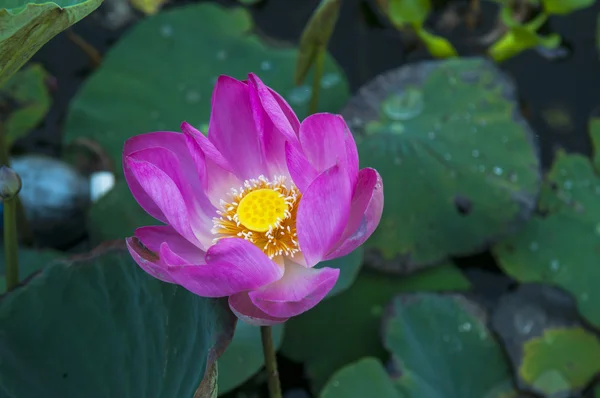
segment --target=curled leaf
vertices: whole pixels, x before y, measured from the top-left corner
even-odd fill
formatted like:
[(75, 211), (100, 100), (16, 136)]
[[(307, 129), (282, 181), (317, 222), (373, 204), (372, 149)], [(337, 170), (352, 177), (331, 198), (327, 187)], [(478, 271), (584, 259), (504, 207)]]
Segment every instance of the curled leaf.
[(0, 9), (0, 87), (47, 42), (56, 35), (94, 11), (102, 2), (102, 0), (56, 0), (56, 2), (47, 2), (41, 3), (23, 0), (4, 0)]

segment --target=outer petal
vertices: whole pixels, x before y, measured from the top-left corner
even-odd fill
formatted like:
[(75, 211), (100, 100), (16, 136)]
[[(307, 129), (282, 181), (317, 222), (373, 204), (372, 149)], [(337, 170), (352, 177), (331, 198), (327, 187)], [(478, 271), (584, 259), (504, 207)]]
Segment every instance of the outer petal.
[(347, 173), (340, 166), (336, 165), (320, 174), (310, 185), (300, 200), (297, 217), (297, 232), (299, 245), (308, 266), (312, 267), (324, 258), (335, 246), (341, 237), (348, 221), (351, 201), (352, 189)]
[(285, 144), (286, 162), (289, 173), (294, 183), (301, 192), (305, 192), (312, 181), (317, 177), (318, 173), (306, 158), (302, 152), (297, 148), (288, 143)]
[(167, 219), (168, 223), (191, 242), (197, 244), (202, 248), (207, 249), (212, 243), (212, 235), (210, 231), (212, 227), (212, 219), (216, 214), (216, 209), (208, 200), (201, 187), (200, 182), (194, 168), (184, 169), (174, 153), (165, 148), (148, 148), (131, 154), (126, 160), (131, 171), (148, 196), (155, 202)]
[(160, 170), (157, 166), (145, 161), (138, 161), (129, 157), (126, 161), (133, 174), (144, 190), (153, 200), (167, 218), (167, 223), (188, 240), (201, 248), (206, 247), (200, 241), (195, 234), (190, 223), (191, 217), (182, 194), (177, 186), (164, 171)]
[(285, 322), (289, 318), (281, 318), (273, 317), (267, 314), (254, 305), (250, 299), (247, 292), (240, 292), (229, 297), (229, 305), (231, 309), (236, 315), (239, 318), (246, 323), (257, 326), (269, 326)]
[(343, 118), (339, 115), (324, 113), (312, 114), (304, 120), (300, 127), (300, 141), (305, 155), (313, 166), (319, 173), (337, 164), (347, 171), (353, 185), (356, 180), (358, 169), (358, 155), (352, 135)]
[(162, 244), (166, 243), (172, 251), (182, 258), (186, 260), (187, 264), (200, 264), (204, 262), (204, 258), (206, 253), (191, 243), (183, 237), (168, 224), (163, 226), (147, 226), (139, 228), (135, 231), (135, 236), (140, 240), (142, 244), (154, 253), (159, 253)]
[(303, 267), (293, 262), (286, 262), (284, 276), (278, 281), (261, 289), (249, 292), (249, 296), (253, 303), (261, 310), (274, 317), (283, 318), (296, 316), (310, 309), (320, 302), (334, 286), (338, 278), (340, 270), (331, 268), (312, 269)]
[[(281, 279), (283, 273), (283, 269), (267, 257), (263, 252), (250, 242), (237, 238), (226, 238), (220, 240), (206, 252), (205, 265), (187, 265), (173, 268), (170, 272), (171, 277), (179, 284), (188, 290), (202, 297), (222, 297), (249, 290), (257, 289)], [(178, 261), (177, 257), (169, 257), (174, 261)]]
[(360, 171), (358, 181), (352, 201), (349, 220), (346, 228), (339, 243), (339, 246), (324, 259), (329, 260), (349, 254), (368, 239), (377, 227), (381, 219), (384, 201), (383, 190), (383, 184), (380, 176), (375, 169), (365, 168)]
[(227, 76), (219, 76), (212, 98), (212, 108), (208, 136), (210, 140), (231, 166), (234, 173), (240, 180), (244, 180), (268, 174), (268, 170), (264, 156), (260, 135), (256, 128), (253, 116), (253, 111), (248, 86), (244, 83)]
[(228, 194), (232, 188), (238, 188), (243, 184), (233, 173), (230, 166), (226, 160), (206, 137), (188, 123), (183, 122), (181, 126), (189, 151), (194, 162), (203, 188), (208, 198), (215, 207), (219, 206), (221, 200), (226, 199)]
[(124, 175), (128, 185), (134, 197), (143, 209), (156, 219), (166, 223), (167, 221), (166, 217), (149, 196), (143, 190), (126, 165), (125, 159), (133, 153), (144, 149), (153, 148), (166, 148), (177, 154), (180, 159), (184, 161), (190, 158), (188, 157), (183, 135), (175, 132), (152, 132), (154, 133), (141, 134), (130, 138), (125, 142), (123, 152), (123, 163)]
[(132, 257), (143, 270), (152, 276), (162, 281), (170, 283), (176, 283), (170, 274), (170, 267), (167, 265), (161, 262), (159, 256), (154, 252), (144, 246), (137, 237), (130, 237), (126, 239), (127, 247)]

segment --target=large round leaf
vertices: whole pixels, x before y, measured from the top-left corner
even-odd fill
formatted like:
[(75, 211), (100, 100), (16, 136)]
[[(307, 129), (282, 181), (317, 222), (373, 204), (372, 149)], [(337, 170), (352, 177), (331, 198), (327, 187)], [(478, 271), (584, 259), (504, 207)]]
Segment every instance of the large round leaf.
[(103, 0), (58, 0), (54, 2), (41, 0), (3, 0), (0, 6), (0, 24), (2, 28), (0, 36), (0, 87), (47, 42), (56, 35), (89, 14), (101, 4)]
[(448, 398), (467, 398), (498, 397), (513, 390), (508, 364), (500, 346), (486, 327), (486, 317), (484, 311), (474, 303), (459, 295), (439, 295), (431, 293), (418, 293), (398, 296), (391, 302), (384, 324), (383, 333), (385, 344), (393, 356), (395, 380), (397, 388), (407, 397)]
[(499, 335), (513, 364), (520, 389), (555, 397), (574, 396), (580, 393), (600, 370), (600, 343), (596, 336), (584, 329), (577, 313), (575, 302), (569, 294), (557, 288), (541, 284), (525, 284), (501, 298), (494, 311), (492, 322), (495, 330)]
[(235, 318), (223, 300), (201, 298), (176, 285), (162, 282), (149, 276), (134, 263), (121, 241), (116, 247), (100, 248), (89, 256), (70, 262), (54, 263), (32, 278), (24, 285), (0, 298), (0, 392), (6, 396), (23, 398), (34, 397), (87, 397), (157, 398), (192, 397), (199, 387), (205, 390), (214, 384), (215, 369), (212, 365), (232, 337)]
[(363, 263), (364, 251), (362, 247), (359, 247), (351, 253), (345, 256), (331, 260), (322, 262), (317, 265), (316, 268), (320, 268), (327, 267), (340, 269), (339, 277), (333, 289), (327, 294), (326, 298), (332, 297), (341, 293), (342, 292), (347, 290), (354, 282), (358, 276), (361, 267)]
[[(67, 144), (81, 136), (96, 141), (112, 159), (117, 179), (118, 196), (101, 198), (94, 206), (91, 229), (97, 239), (115, 239), (130, 235), (134, 228), (147, 223), (147, 218), (128, 192), (122, 178), (121, 155), (124, 140), (134, 135), (159, 130), (178, 131), (182, 121), (187, 121), (206, 133), (206, 126), (209, 121), (213, 86), (218, 76), (224, 74), (244, 80), (249, 72), (256, 72), (264, 82), (283, 95), (301, 118), (307, 115), (311, 88), (307, 85), (295, 88), (293, 80), (297, 49), (270, 46), (253, 33), (253, 23), (248, 12), (242, 8), (227, 9), (217, 5), (204, 3), (190, 5), (170, 10), (145, 19), (133, 27), (107, 54), (101, 66), (86, 82), (72, 102), (67, 118), (64, 139)], [(338, 111), (348, 98), (348, 86), (341, 70), (330, 56), (325, 57), (325, 74), (320, 95), (319, 111)], [(120, 220), (100, 227), (95, 220)], [(101, 203), (110, 200), (111, 205)]]
[[(60, 252), (52, 250), (37, 250), (22, 248), (18, 251), (19, 280), (23, 281), (35, 272), (40, 270), (49, 263), (60, 257)], [(6, 289), (5, 268), (5, 254), (3, 244), (0, 244), (0, 294), (4, 293)]]
[(386, 353), (379, 339), (379, 321), (385, 305), (398, 293), (425, 290), (456, 290), (469, 288), (469, 283), (459, 270), (449, 265), (423, 271), (407, 277), (391, 276), (369, 271), (363, 271), (352, 286), (346, 291), (321, 303), (309, 311), (286, 322), (286, 331), (281, 353), (294, 361), (304, 363), (307, 374), (310, 379), (314, 391), (319, 391), (334, 372), (343, 366), (367, 356), (385, 359)]
[(372, 255), (367, 264), (395, 272), (406, 272), (415, 268), (440, 262), (449, 256), (474, 253), (520, 226), (529, 216), (538, 192), (540, 175), (539, 162), (530, 129), (518, 111), (514, 84), (491, 62), (476, 58), (424, 62), (389, 72), (363, 87), (342, 112), (356, 133), (362, 165), (377, 168), (385, 183), (385, 207), (381, 224), (367, 243)]
[(569, 155), (560, 150), (546, 179), (538, 205), (540, 214), (533, 217), (520, 232), (495, 245), (493, 252), (499, 264), (506, 273), (521, 282), (540, 282), (549, 283), (559, 286), (573, 294), (578, 303), (579, 311), (593, 324), (600, 328), (600, 292), (597, 281), (600, 280), (600, 267), (598, 267), (598, 248), (600, 244), (600, 179), (593, 169), (589, 159), (579, 155)]
[(320, 398), (363, 398), (367, 397), (388, 398), (400, 398), (405, 397), (396, 390), (385, 369), (377, 359), (373, 358), (367, 357), (346, 366), (335, 373), (324, 388), (320, 395)]
[[(259, 371), (264, 364), (264, 357), (261, 339), (260, 327), (250, 325), (240, 321), (237, 324), (234, 336), (231, 342), (224, 353), (219, 359), (219, 395), (227, 393), (243, 383)], [(284, 324), (272, 326), (273, 342), (276, 350), (280, 348), (283, 338)]]

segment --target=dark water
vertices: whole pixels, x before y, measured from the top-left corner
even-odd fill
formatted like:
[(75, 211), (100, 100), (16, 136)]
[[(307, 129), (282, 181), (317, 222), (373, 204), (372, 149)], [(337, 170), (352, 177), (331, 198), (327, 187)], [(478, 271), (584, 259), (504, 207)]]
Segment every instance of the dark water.
[[(600, 106), (600, 58), (595, 38), (597, 16), (600, 12), (600, 3), (595, 6), (566, 16), (551, 17), (544, 29), (559, 33), (567, 42), (568, 54), (560, 60), (549, 60), (536, 51), (528, 51), (501, 64), (501, 68), (516, 80), (525, 114), (538, 135), (542, 151), (542, 159), (545, 169), (550, 165), (556, 148), (562, 147), (569, 151), (589, 155), (591, 151), (587, 130), (588, 119), (593, 109)], [(345, 0), (335, 32), (331, 40), (329, 50), (345, 70), (353, 92), (378, 74), (407, 63), (429, 58), (425, 50), (406, 42), (406, 37), (383, 22), (367, 6), (375, 1)], [(59, 156), (61, 152), (60, 136), (67, 105), (81, 83), (92, 70), (88, 57), (63, 33), (42, 48), (32, 61), (41, 62), (56, 80), (52, 110), (42, 125), (28, 137), (17, 142), (16, 152), (36, 152)], [(261, 5), (250, 8), (260, 32), (276, 39), (297, 43), (304, 26), (319, 0), (265, 0)], [(475, 283), (475, 290), (492, 301), (511, 286), (509, 278), (501, 276), (488, 253), (457, 261)], [(460, 27), (437, 31), (448, 36), (462, 55), (478, 55), (481, 49), (476, 40), (491, 30), (493, 25), (493, 8), (485, 3), (481, 25), (472, 30)], [(127, 28), (112, 31), (102, 27), (97, 18), (89, 17), (78, 24), (72, 29), (103, 54)], [(306, 386), (301, 367), (282, 360), (281, 366), (283, 383), (286, 388)], [(433, 29), (438, 28), (448, 8), (442, 7), (433, 14), (427, 24)], [(459, 13), (466, 1), (453, 1)], [(236, 1), (218, 1), (225, 5), (236, 5)], [(562, 116), (556, 123), (550, 121), (558, 113)], [(177, 6), (185, 1), (174, 1), (168, 7)]]

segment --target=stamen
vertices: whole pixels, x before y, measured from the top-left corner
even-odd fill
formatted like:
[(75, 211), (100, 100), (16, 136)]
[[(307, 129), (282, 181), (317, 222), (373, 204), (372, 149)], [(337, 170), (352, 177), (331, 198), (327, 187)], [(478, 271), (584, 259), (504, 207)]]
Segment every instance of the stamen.
[(242, 238), (253, 243), (271, 258), (278, 256), (285, 256), (292, 257), (299, 252), (299, 248), (296, 237), (296, 219), (297, 209), (301, 196), (299, 190), (283, 176), (277, 176), (269, 181), (263, 174), (254, 179), (247, 179), (239, 189), (232, 189), (228, 195), (232, 198), (228, 201), (220, 200), (220, 208), (217, 212), (218, 217), (213, 218), (214, 226), (211, 231), (215, 236), (214, 242), (227, 237), (237, 237)]

